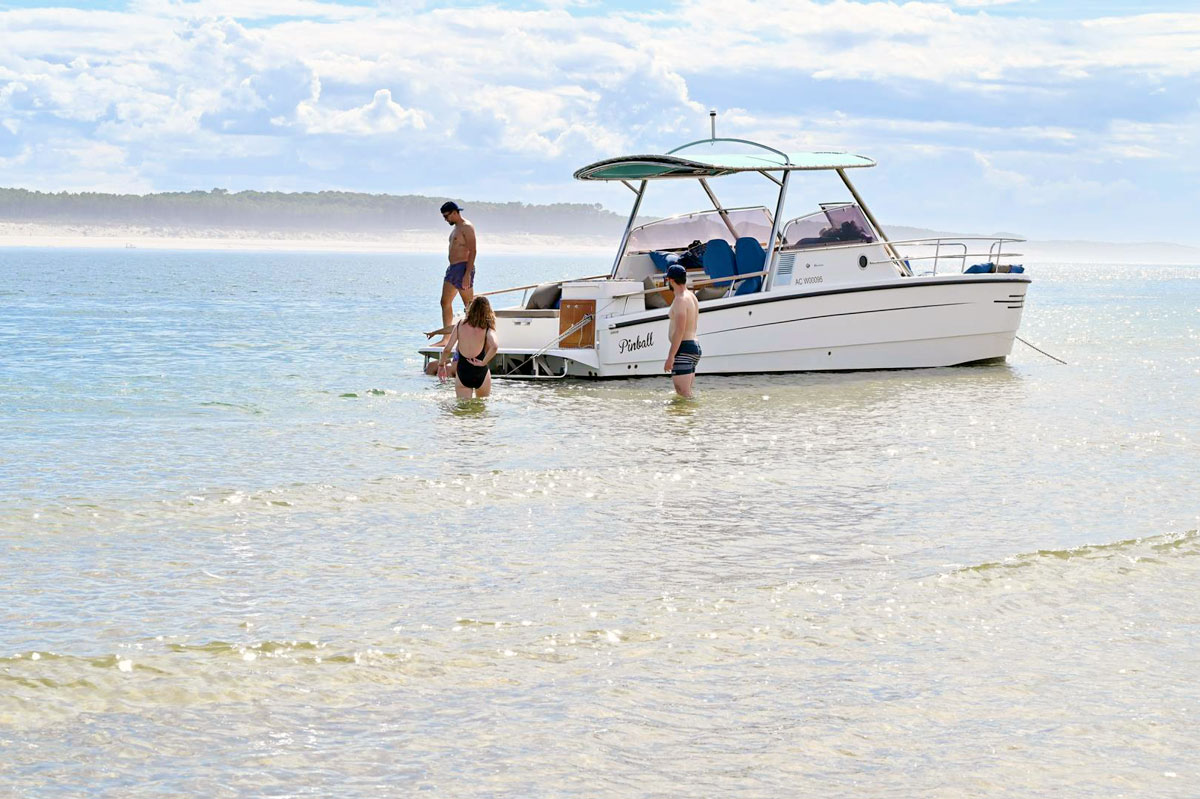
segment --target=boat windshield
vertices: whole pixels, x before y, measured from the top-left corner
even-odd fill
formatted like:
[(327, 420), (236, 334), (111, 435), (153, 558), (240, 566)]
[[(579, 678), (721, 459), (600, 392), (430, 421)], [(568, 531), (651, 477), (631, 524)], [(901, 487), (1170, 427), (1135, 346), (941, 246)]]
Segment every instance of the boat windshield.
[(630, 233), (627, 252), (641, 252), (687, 248), (694, 241), (707, 242), (714, 239), (723, 239), (731, 244), (741, 237), (752, 237), (765, 247), (769, 239), (772, 226), (772, 217), (765, 207), (728, 209), (726, 213), (737, 235), (733, 234), (716, 210), (687, 214), (660, 220), (633, 229)]
[(875, 237), (871, 232), (871, 228), (860, 207), (854, 204), (824, 205), (821, 211), (789, 221), (784, 228), (784, 247), (801, 248), (851, 242), (875, 242)]

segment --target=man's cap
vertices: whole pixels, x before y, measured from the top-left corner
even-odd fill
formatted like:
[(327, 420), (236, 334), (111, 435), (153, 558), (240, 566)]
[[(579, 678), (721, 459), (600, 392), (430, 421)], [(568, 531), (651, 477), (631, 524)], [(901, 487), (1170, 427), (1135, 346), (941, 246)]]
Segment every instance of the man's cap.
[(687, 272), (685, 268), (677, 264), (673, 264), (668, 267), (666, 274), (668, 279), (676, 283), (685, 284), (687, 279)]
[(453, 201), (448, 201), (443, 203), (440, 210), (443, 215), (455, 211), (463, 211), (462, 207)]

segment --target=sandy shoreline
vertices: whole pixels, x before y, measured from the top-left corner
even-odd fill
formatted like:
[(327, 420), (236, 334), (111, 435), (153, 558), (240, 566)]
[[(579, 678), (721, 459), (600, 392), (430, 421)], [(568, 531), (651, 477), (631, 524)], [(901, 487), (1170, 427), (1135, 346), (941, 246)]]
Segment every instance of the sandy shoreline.
[[(256, 251), (367, 252), (444, 253), (447, 245), (445, 231), (404, 231), (388, 236), (318, 234), (308, 235), (254, 231), (206, 230), (94, 225), (55, 225), (39, 223), (0, 222), (0, 247)], [(490, 234), (480, 231), (481, 250), (501, 254), (530, 253), (548, 253), (601, 254), (610, 253), (616, 245), (616, 238), (593, 236), (559, 236), (514, 233)]]
[[(306, 235), (280, 232), (126, 226), (76, 225), (0, 221), (0, 248), (64, 248), (287, 252), (414, 253), (445, 254), (446, 231), (412, 230), (385, 236), (323, 233)], [(1014, 258), (1015, 262), (1200, 265), (1200, 248), (1160, 242), (1118, 243), (1075, 241), (1030, 241), (1012, 245), (1023, 254)], [(480, 231), (481, 252), (496, 254), (563, 254), (612, 256), (620, 236), (491, 233)]]

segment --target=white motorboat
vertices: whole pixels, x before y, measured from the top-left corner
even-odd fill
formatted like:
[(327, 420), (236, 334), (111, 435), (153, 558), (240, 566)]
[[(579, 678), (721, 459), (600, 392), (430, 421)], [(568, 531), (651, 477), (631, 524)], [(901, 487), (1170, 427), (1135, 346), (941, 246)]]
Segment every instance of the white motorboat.
[[(954, 238), (889, 240), (847, 176), (847, 170), (875, 166), (869, 157), (837, 152), (786, 153), (753, 141), (712, 137), (657, 155), (634, 155), (603, 160), (576, 171), (577, 180), (621, 181), (636, 197), (610, 273), (486, 293), (521, 293), (520, 303), (496, 309), (500, 350), (491, 364), (493, 377), (533, 379), (659, 376), (670, 345), (663, 275), (670, 262), (683, 262), (700, 302), (698, 337), (704, 352), (697, 372), (704, 374), (887, 369), (950, 366), (1004, 359), (1012, 351), (1029, 282), (1021, 267), (1002, 262), (1017, 254), (1002, 251), (1014, 238)], [(712, 201), (713, 208), (636, 225), (647, 187), (657, 180), (696, 179)], [(783, 222), (787, 192), (796, 172), (834, 172), (852, 199), (823, 205), (812, 213)], [(774, 211), (767, 207), (725, 208), (709, 181), (738, 173), (759, 173), (775, 190)], [(421, 348), (427, 360), (437, 356), (437, 348)], [(720, 153), (717, 148), (742, 149), (748, 153)]]

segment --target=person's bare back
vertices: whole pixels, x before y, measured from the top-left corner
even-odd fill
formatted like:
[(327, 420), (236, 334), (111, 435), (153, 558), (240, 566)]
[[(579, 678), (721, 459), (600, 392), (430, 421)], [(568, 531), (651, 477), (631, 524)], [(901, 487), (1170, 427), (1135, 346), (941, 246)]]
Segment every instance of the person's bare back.
[[(669, 307), (669, 336), (671, 341), (695, 339), (698, 322), (698, 300), (693, 292), (686, 290), (677, 293)], [(678, 340), (676, 336), (677, 329), (679, 334)]]
[(686, 286), (687, 274), (685, 268), (673, 264), (667, 271), (667, 282), (674, 295), (668, 314), (669, 320), (669, 352), (663, 370), (671, 373), (675, 390), (681, 397), (690, 398), (696, 370), (702, 353), (697, 337), (699, 307), (698, 299)]

